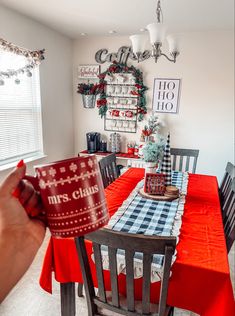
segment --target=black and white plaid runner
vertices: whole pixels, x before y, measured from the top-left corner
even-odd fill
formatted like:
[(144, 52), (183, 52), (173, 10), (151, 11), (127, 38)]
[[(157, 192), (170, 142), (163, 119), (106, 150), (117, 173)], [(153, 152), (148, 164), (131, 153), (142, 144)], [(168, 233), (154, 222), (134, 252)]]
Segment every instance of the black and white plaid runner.
[[(174, 222), (175, 216), (178, 209), (179, 199), (175, 200), (171, 202), (167, 201), (158, 201), (145, 198), (138, 194), (138, 188), (127, 201), (129, 202), (128, 205), (122, 205), (118, 212), (117, 216), (114, 215), (109, 222), (108, 227), (114, 230), (119, 231), (137, 234), (153, 235), (166, 236), (170, 236)], [(178, 187), (181, 192), (183, 181), (183, 173), (174, 171), (172, 173), (172, 184)], [(137, 187), (142, 187), (144, 183), (140, 182)], [(120, 212), (122, 212), (122, 216), (120, 216)]]
[[(177, 186), (182, 194), (180, 198), (171, 202), (156, 201), (154, 200), (144, 198), (138, 194), (139, 189), (143, 186), (143, 180), (140, 182), (127, 199), (109, 221), (107, 227), (114, 230), (119, 231), (136, 234), (167, 236), (178, 236), (181, 225), (181, 217), (183, 213), (185, 198), (184, 194), (186, 194), (188, 179), (188, 175), (185, 173), (173, 171), (172, 174), (172, 185)], [(163, 256), (159, 255), (155, 255), (153, 258), (151, 280), (154, 282), (158, 281), (160, 277), (163, 263)], [(134, 269), (135, 277), (142, 277), (142, 253), (136, 253), (134, 258)], [(119, 273), (125, 273), (125, 264), (124, 251), (119, 249), (117, 253), (117, 267)], [(108, 262), (107, 247), (102, 246), (103, 265), (108, 269)], [(177, 258), (175, 253), (173, 261)]]

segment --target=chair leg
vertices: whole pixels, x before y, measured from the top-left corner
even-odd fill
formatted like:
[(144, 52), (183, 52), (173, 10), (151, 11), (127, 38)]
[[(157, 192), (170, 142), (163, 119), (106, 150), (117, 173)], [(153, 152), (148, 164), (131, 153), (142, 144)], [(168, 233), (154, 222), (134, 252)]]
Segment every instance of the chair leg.
[(78, 292), (77, 290), (78, 297), (83, 297), (83, 284), (82, 283), (78, 283)]
[(61, 316), (74, 316), (76, 315), (75, 298), (75, 283), (70, 282), (68, 283), (60, 283), (61, 304)]

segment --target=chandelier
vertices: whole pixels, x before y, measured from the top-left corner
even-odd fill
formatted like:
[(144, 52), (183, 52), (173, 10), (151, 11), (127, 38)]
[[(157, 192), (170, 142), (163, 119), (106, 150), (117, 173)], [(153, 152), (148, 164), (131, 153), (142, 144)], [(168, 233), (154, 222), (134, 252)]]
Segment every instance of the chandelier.
[[(148, 30), (150, 38), (150, 42), (152, 47), (151, 55), (155, 60), (156, 63), (160, 57), (163, 56), (168, 60), (175, 63), (176, 59), (179, 54), (179, 50), (178, 43), (177, 39), (172, 36), (168, 35), (166, 38), (169, 44), (169, 48), (170, 58), (164, 53), (162, 51), (162, 44), (165, 38), (166, 34), (166, 27), (163, 21), (163, 15), (160, 0), (158, 0), (157, 3), (156, 13), (157, 17), (157, 23), (148, 24), (146, 28)], [(136, 35), (129, 36), (132, 43), (132, 50), (136, 58), (139, 62), (145, 59), (143, 55), (146, 51), (145, 52), (146, 36), (140, 34)]]

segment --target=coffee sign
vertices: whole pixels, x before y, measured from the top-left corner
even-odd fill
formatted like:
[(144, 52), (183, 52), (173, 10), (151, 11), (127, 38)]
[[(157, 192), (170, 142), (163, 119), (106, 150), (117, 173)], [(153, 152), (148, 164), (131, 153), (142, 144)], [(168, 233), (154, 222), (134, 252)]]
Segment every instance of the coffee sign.
[(153, 110), (157, 112), (168, 113), (178, 113), (179, 103), (180, 88), (181, 80), (179, 79), (171, 79), (157, 78), (154, 80), (153, 103)]
[[(109, 53), (107, 49), (101, 49), (96, 52), (95, 57), (96, 62), (100, 64), (107, 62), (114, 62), (126, 64), (129, 58), (130, 59), (136, 61), (137, 59), (135, 55), (133, 53), (131, 47), (125, 46), (121, 46), (116, 53)], [(151, 56), (151, 52), (147, 50), (140, 54), (139, 60), (142, 61), (149, 58)]]

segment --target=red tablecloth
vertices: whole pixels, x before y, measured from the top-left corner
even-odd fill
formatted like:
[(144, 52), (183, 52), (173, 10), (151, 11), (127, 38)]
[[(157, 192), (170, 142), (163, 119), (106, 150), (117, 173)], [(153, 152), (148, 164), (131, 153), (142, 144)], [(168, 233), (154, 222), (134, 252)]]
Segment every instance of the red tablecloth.
[[(210, 176), (190, 174), (186, 199), (184, 214), (182, 218), (182, 225), (177, 248), (177, 259), (172, 268), (172, 276), (170, 280), (169, 288), (168, 303), (173, 306), (193, 311), (204, 316), (231, 316), (235, 315), (235, 306), (229, 270), (219, 199), (218, 194), (218, 187), (216, 177)], [(55, 279), (59, 282), (82, 282), (81, 275), (74, 240), (72, 239), (59, 239), (51, 238), (46, 254), (40, 279), (40, 284), (42, 288), (51, 293), (52, 270), (55, 272)], [(144, 175), (143, 169), (131, 168), (123, 175), (113, 183), (106, 190), (106, 196), (109, 210), (111, 217), (115, 212)], [(155, 301), (159, 291), (159, 282), (151, 284), (151, 299)], [(136, 298), (141, 296), (141, 285), (142, 279), (135, 279), (135, 292)], [(119, 290), (125, 294), (125, 276), (121, 274), (119, 277)], [(109, 288), (109, 272), (105, 270), (105, 279), (107, 288)], [(95, 282), (95, 266), (91, 259), (92, 270)], [(90, 253), (93, 251), (89, 242), (87, 245)]]

